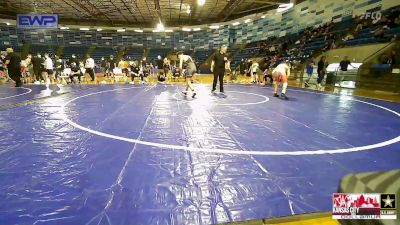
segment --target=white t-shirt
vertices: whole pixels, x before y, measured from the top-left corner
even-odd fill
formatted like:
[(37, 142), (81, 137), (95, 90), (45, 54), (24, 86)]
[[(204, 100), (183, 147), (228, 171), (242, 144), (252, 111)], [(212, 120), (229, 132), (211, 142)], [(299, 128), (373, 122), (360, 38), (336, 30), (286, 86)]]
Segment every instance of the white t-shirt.
[(259, 66), (260, 65), (256, 62), (254, 63), (253, 63), (251, 68), (252, 72), (252, 73), (256, 73)]
[(186, 62), (190, 60), (191, 61), (193, 61), (191, 57), (192, 56), (186, 55), (180, 55), (179, 58), (180, 62), (179, 64), (179, 68), (182, 68), (183, 67), (183, 63)]
[(88, 58), (87, 60), (86, 58), (85, 68), (89, 68), (93, 69), (95, 66), (94, 60), (92, 58)]
[(44, 64), (45, 69), (48, 70), (53, 70), (53, 63), (51, 58), (46, 58)]
[(288, 64), (287, 66), (285, 63), (282, 63), (278, 65), (273, 71), (274, 72), (281, 72), (279, 73), (287, 75), (286, 71), (289, 70)]

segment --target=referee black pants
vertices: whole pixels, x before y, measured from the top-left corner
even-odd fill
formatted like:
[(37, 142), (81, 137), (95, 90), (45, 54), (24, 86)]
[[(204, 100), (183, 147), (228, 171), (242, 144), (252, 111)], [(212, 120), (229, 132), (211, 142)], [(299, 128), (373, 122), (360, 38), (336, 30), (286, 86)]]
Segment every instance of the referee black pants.
[(91, 79), (91, 81), (94, 81), (95, 80), (95, 76), (94, 69), (92, 68), (86, 68), (86, 73), (88, 73), (90, 75)]
[(216, 89), (217, 83), (219, 79), (220, 87), (220, 92), (223, 92), (224, 91), (223, 84), (224, 77), (225, 71), (221, 70), (214, 70), (214, 75), (213, 86), (212, 91), (215, 91)]
[(15, 68), (10, 68), (8, 71), (9, 77), (16, 82), (16, 87), (21, 87), (22, 85), (21, 76), (21, 72), (20, 68), (14, 69)]

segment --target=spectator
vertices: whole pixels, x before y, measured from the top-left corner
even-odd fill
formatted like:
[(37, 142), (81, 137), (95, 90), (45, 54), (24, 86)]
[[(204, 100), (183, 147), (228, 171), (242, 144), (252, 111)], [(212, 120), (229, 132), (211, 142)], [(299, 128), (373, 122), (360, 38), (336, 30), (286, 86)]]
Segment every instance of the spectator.
[(389, 19), (387, 23), (387, 27), (391, 29), (396, 27), (396, 25), (394, 19), (390, 18)]
[(251, 69), (252, 63), (251, 59), (247, 59), (246, 62), (245, 66), (246, 76), (249, 78), (248, 83), (251, 83)]
[(2, 81), (6, 81), (8, 79), (7, 77), (6, 68), (5, 61), (6, 55), (5, 57), (5, 52), (1, 52), (0, 57), (0, 78)]
[(112, 76), (114, 74), (114, 70), (117, 66), (116, 60), (114, 59), (113, 55), (110, 55), (108, 60), (108, 64), (106, 65), (108, 65), (107, 72), (108, 70), (108, 75)]
[(52, 60), (50, 57), (49, 53), (45, 53), (45, 58), (44, 65), (46, 81), (48, 83), (53, 82), (53, 83), (55, 82), (54, 73), (53, 61)]
[(305, 87), (309, 87), (309, 82), (312, 77), (313, 71), (315, 64), (314, 60), (312, 56), (309, 56), (308, 60), (307, 58), (306, 67), (306, 72), (308, 76), (307, 80), (305, 82)]
[(371, 32), (378, 41), (383, 42), (387, 41), (387, 38), (385, 38), (385, 29), (387, 29), (387, 26), (379, 26), (378, 28), (372, 31)]
[(9, 77), (16, 83), (16, 87), (20, 87), (22, 86), (21, 75), (21, 60), (20, 56), (15, 53), (14, 52), (12, 48), (8, 48), (6, 49), (7, 55), (5, 59), (5, 65), (7, 65)]
[(251, 67), (251, 71), (252, 79), (251, 77), (252, 83), (258, 83), (259, 81), (258, 76), (259, 64), (256, 60), (252, 63)]
[[(130, 65), (131, 71), (131, 82), (129, 83), (134, 84), (134, 81), (135, 77), (139, 77), (140, 75), (140, 71), (141, 69), (138, 62), (134, 62)], [(143, 77), (141, 77), (142, 79), (143, 81)]]
[[(156, 65), (157, 73), (163, 72), (164, 66), (164, 61), (160, 55), (159, 54), (156, 61)], [(163, 73), (166, 75), (168, 74)]]
[(382, 64), (389, 64), (389, 59), (388, 55), (384, 54), (380, 56), (379, 59), (379, 63)]
[(323, 55), (318, 63), (317, 71), (318, 75), (317, 84), (317, 88), (321, 88), (322, 87), (321, 84), (325, 76), (326, 70), (326, 63), (325, 61), (326, 57), (324, 56)]
[(71, 82), (75, 83), (75, 81), (74, 77), (77, 76), (78, 76), (78, 80), (80, 84), (81, 80), (81, 75), (82, 77), (81, 71), (79, 65), (79, 60), (77, 59), (75, 54), (72, 54), (70, 59), (69, 60), (67, 64), (70, 69), (71, 69), (70, 80)]
[(348, 66), (351, 65), (354, 69), (354, 66), (352, 66), (350, 61), (349, 61), (347, 56), (345, 56), (342, 61), (341, 61), (339, 65), (340, 65), (340, 70), (342, 71), (346, 71), (348, 70)]
[(345, 56), (343, 60), (339, 63), (339, 70), (337, 74), (337, 79), (339, 82), (339, 86), (341, 86), (341, 82), (343, 81), (347, 71), (348, 71), (348, 67), (349, 65), (355, 68), (353, 65), (352, 66), (350, 61), (349, 61), (347, 56)]
[(34, 56), (32, 60), (33, 70), (35, 77), (35, 84), (39, 84), (40, 82), (44, 80), (41, 71), (41, 64), (42, 58), (39, 52), (36, 56)]
[(394, 22), (396, 26), (400, 26), (400, 15), (398, 16), (394, 19)]
[(61, 74), (64, 69), (63, 67), (63, 63), (61, 59), (56, 55), (55, 58), (55, 62), (54, 64), (56, 72), (55, 71), (55, 76), (58, 81)]
[(21, 61), (21, 70), (23, 81), (26, 84), (31, 82), (30, 77), (31, 75), (29, 69), (31, 67), (32, 61), (32, 57), (29, 53), (26, 59)]
[(332, 41), (330, 45), (329, 49), (336, 49), (337, 47), (336, 41)]
[(396, 57), (397, 59), (397, 55), (395, 50), (393, 50), (388, 58), (388, 64), (391, 64), (392, 68), (393, 67), (395, 66), (397, 62)]
[(386, 15), (382, 17), (377, 23), (378, 25), (382, 26), (386, 26), (389, 22), (389, 17)]
[(106, 72), (107, 62), (104, 57), (102, 57), (100, 63), (100, 69), (102, 74), (105, 75)]

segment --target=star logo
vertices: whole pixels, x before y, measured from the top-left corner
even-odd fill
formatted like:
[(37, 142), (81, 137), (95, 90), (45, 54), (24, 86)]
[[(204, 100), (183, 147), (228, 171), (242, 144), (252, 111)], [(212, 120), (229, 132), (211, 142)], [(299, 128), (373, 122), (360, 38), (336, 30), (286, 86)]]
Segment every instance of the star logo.
[(381, 208), (384, 209), (394, 209), (396, 208), (395, 204), (396, 204), (395, 194), (381, 194)]
[(390, 206), (388, 207), (393, 207), (392, 203), (394, 200), (395, 199), (390, 199), (390, 197), (388, 194), (386, 199), (384, 199), (383, 198), (384, 204), (385, 202), (384, 207)]

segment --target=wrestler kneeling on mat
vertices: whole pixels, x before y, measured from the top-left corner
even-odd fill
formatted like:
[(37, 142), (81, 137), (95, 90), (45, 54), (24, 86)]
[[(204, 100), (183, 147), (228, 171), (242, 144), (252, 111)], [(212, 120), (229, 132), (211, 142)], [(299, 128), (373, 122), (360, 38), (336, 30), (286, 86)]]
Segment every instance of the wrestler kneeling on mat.
[(278, 87), (279, 83), (282, 83), (282, 88), (281, 97), (282, 97), (287, 100), (289, 99), (286, 95), (286, 91), (288, 84), (288, 78), (290, 75), (290, 69), (288, 65), (284, 60), (283, 62), (278, 65), (273, 71), (272, 74), (274, 78), (273, 85), (274, 83), (274, 97), (279, 97), (278, 93)]

